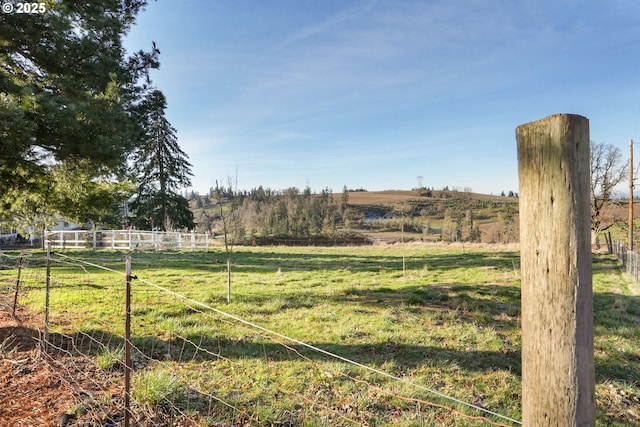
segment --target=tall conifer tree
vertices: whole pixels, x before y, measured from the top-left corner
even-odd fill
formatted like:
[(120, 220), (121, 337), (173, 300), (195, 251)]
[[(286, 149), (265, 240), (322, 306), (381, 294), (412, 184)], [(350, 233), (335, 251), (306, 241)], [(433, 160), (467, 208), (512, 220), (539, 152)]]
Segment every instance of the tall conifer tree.
[(193, 214), (189, 208), (188, 201), (180, 194), (180, 190), (191, 185), (191, 165), (188, 161), (188, 156), (180, 147), (177, 141), (176, 131), (165, 117), (166, 99), (163, 93), (157, 89), (150, 92), (142, 106), (147, 118), (145, 122), (146, 139), (143, 145), (134, 156), (134, 162), (137, 173), (138, 193), (136, 199), (132, 204), (132, 209), (136, 218), (136, 224), (143, 228), (158, 227), (162, 229), (177, 228), (194, 228)]
[[(122, 41), (135, 21), (135, 17), (146, 4), (146, 0), (103, 0), (83, 1), (60, 0), (43, 2), (45, 10), (36, 14), (0, 13), (0, 158), (0, 217), (8, 218), (18, 215), (33, 216), (25, 221), (41, 220), (48, 215), (62, 214), (73, 220), (85, 220), (95, 210), (109, 205), (117, 191), (109, 191), (109, 184), (117, 185), (127, 164), (127, 157), (141, 139), (141, 125), (134, 111), (144, 92), (149, 68), (157, 68), (159, 50), (126, 54)], [(83, 180), (70, 179), (78, 175), (61, 173), (65, 171), (81, 171)]]

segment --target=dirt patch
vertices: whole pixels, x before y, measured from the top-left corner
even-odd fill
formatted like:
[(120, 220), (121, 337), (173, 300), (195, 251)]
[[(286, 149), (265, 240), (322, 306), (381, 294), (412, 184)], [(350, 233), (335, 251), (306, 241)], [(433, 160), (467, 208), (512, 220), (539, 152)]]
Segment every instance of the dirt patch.
[(67, 412), (73, 405), (74, 397), (60, 379), (52, 374), (50, 365), (45, 362), (36, 343), (37, 334), (29, 322), (33, 320), (29, 314), (23, 310), (18, 310), (14, 319), (9, 313), (0, 310), (0, 387), (3, 391), (0, 400), (0, 424), (15, 426), (59, 426), (61, 415)]
[[(0, 295), (0, 391), (0, 426), (25, 427), (50, 427), (118, 427), (124, 425), (125, 410), (124, 395), (124, 368), (113, 370), (103, 370), (98, 367), (96, 357), (71, 335), (50, 334), (46, 349), (42, 339), (43, 320), (25, 307), (18, 307), (14, 317), (6, 296)], [(131, 426), (166, 426), (187, 427), (196, 426), (195, 422), (182, 414), (173, 414), (151, 407), (138, 405), (131, 400)]]
[[(0, 304), (0, 388), (3, 392), (0, 396), (0, 426), (53, 426), (116, 425), (122, 414), (118, 400), (122, 394), (122, 389), (107, 372), (100, 371), (93, 360), (84, 356), (76, 356), (59, 352), (44, 352), (40, 344), (40, 328), (43, 323), (37, 315), (22, 307), (18, 307), (15, 318), (5, 304)], [(93, 402), (103, 402), (98, 409)]]

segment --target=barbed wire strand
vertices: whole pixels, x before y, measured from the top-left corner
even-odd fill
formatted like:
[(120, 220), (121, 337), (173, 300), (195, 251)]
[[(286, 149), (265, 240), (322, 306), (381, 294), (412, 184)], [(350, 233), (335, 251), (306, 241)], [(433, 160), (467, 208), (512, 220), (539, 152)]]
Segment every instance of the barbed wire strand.
[[(417, 403), (421, 403), (438, 408), (445, 409), (469, 419), (476, 420), (481, 420), (498, 427), (512, 427), (505, 424), (497, 423), (483, 416), (473, 416), (465, 414), (451, 407), (433, 402), (420, 399), (403, 396), (384, 389), (365, 380), (355, 377), (343, 372), (337, 372), (338, 374), (355, 382), (365, 384), (369, 387), (384, 393), (398, 398), (402, 400)], [(280, 343), (281, 345), (295, 353), (301, 358), (311, 363), (318, 363), (304, 355), (294, 348), (283, 343)]]
[[(200, 394), (218, 402), (242, 415), (250, 420), (256, 421), (261, 425), (266, 425), (259, 420), (255, 419), (256, 415), (239, 408), (219, 397), (205, 391), (198, 387), (193, 389)], [(90, 274), (88, 270), (81, 265), (84, 264), (121, 275), (125, 275), (126, 273), (114, 270), (100, 265), (77, 259), (62, 254), (56, 253), (71, 261), (52, 260), (61, 264), (75, 266), (81, 268), (85, 273)], [(206, 353), (221, 360), (230, 361), (230, 360), (219, 354), (213, 352), (197, 344), (190, 339), (174, 332), (174, 335), (183, 342), (182, 346), (181, 355), (184, 350), (184, 345), (188, 343), (198, 350)], [(140, 358), (145, 359), (148, 364), (156, 360), (144, 353), (145, 351), (129, 341), (132, 349)], [(176, 412), (187, 418), (190, 418), (166, 396), (161, 399)], [(78, 331), (78, 334), (87, 337), (96, 344), (104, 346), (101, 340), (98, 340), (91, 336)], [(70, 342), (76, 352), (84, 356), (83, 352), (77, 347), (75, 342), (69, 335)], [(71, 356), (69, 351), (54, 345), (53, 347), (57, 350)], [(346, 420), (356, 423), (357, 422), (346, 417), (341, 416)], [(78, 395), (88, 394), (80, 387), (82, 391)], [(52, 281), (62, 284), (66, 284), (65, 282), (54, 280)], [(208, 313), (193, 308), (193, 309), (207, 315)], [(232, 324), (232, 322), (220, 319), (227, 323)], [(123, 336), (119, 335), (120, 338), (127, 339)], [(155, 293), (160, 290), (155, 289)], [(184, 298), (178, 298), (177, 299), (184, 300)], [(65, 382), (70, 385), (70, 381)], [(98, 385), (94, 380), (94, 385)], [(188, 307), (191, 306), (184, 304)], [(167, 294), (161, 290), (161, 292)]]
[[(432, 394), (461, 405), (498, 418), (511, 422), (522, 426), (522, 422), (462, 400), (445, 394), (436, 390), (414, 383), (408, 380), (369, 366), (360, 363), (299, 340), (285, 335), (248, 321), (239, 317), (203, 303), (199, 301), (188, 298), (176, 292), (142, 278), (137, 278), (138, 281), (174, 296), (195, 305), (211, 311), (266, 333), (307, 348), (311, 350), (342, 361), (380, 375)], [(89, 261), (79, 260), (56, 252), (56, 255), (71, 259), (98, 268), (120, 274), (126, 275), (126, 273), (88, 262)]]
[[(313, 400), (306, 396), (291, 390), (280, 389), (280, 391), (297, 397), (313, 405), (320, 407), (349, 422), (358, 425), (362, 423), (357, 420), (355, 420), (341, 413), (336, 409)], [(237, 326), (237, 324), (222, 318), (217, 318), (207, 312), (192, 306), (183, 301), (182, 304), (195, 312), (203, 315), (221, 323), (225, 323)], [(319, 363), (303, 356), (296, 350), (289, 346), (262, 333), (257, 334), (282, 346), (286, 349), (291, 349), (303, 359), (313, 364), (317, 367), (322, 367)], [(230, 362), (231, 360), (212, 352), (188, 339), (184, 339), (180, 357), (181, 359), (184, 348), (185, 341), (191, 344), (197, 349), (206, 353), (224, 360)], [(362, 410), (361, 412), (372, 418), (375, 417), (370, 411)], [(241, 325), (239, 326), (249, 331), (255, 332), (255, 329)], [(265, 359), (268, 359), (265, 348)], [(220, 400), (218, 397), (210, 396), (215, 399)], [(195, 360), (196, 354), (191, 358)], [(180, 335), (173, 332), (173, 333), (182, 338)], [(235, 409), (234, 406), (227, 405)]]
[[(192, 360), (196, 360), (198, 351), (201, 351), (209, 355), (228, 362), (232, 362), (231, 360), (217, 353), (214, 353), (191, 340), (173, 331), (172, 332), (173, 336), (177, 337), (183, 342), (177, 360), (182, 360), (185, 348), (185, 344), (191, 344), (196, 350), (191, 358)], [(356, 425), (360, 425), (362, 423), (341, 413), (337, 410), (321, 403), (313, 400), (299, 393), (289, 390), (280, 389), (281, 392), (296, 396), (307, 402), (331, 412), (336, 416)], [(211, 394), (203, 390), (199, 387), (192, 387), (195, 391), (232, 409), (246, 416), (252, 421), (257, 416), (239, 408), (217, 396)], [(222, 318), (215, 318), (210, 313), (194, 307), (182, 301), (184, 305), (195, 312), (210, 318), (218, 322), (239, 326), (237, 324)], [(132, 349), (136, 350), (140, 356), (150, 362), (154, 359), (146, 355), (144, 351), (132, 344)], [(274, 341), (287, 349), (287, 345), (274, 340)], [(274, 339), (260, 333), (259, 335), (271, 340)], [(254, 329), (241, 325), (247, 330), (254, 331)], [(372, 418), (373, 414), (367, 411), (363, 411)], [(258, 419), (254, 420), (262, 425), (266, 425)], [(317, 365), (318, 362), (310, 361)]]
[[(354, 377), (344, 372), (333, 370), (336, 374), (344, 377), (356, 383), (364, 384), (369, 387), (383, 393), (397, 398), (404, 401), (422, 404), (446, 410), (450, 412), (471, 420), (479, 421), (483, 421), (498, 427), (511, 427), (508, 425), (495, 422), (484, 416), (474, 416), (466, 414), (452, 407), (437, 403), (420, 399), (408, 397), (397, 394), (359, 378)], [(287, 344), (261, 333), (258, 334), (264, 338), (271, 340), (292, 352), (302, 359), (320, 369), (327, 369), (327, 367), (308, 357), (295, 348)], [(339, 417), (352, 422), (358, 423), (357, 421), (349, 418), (332, 408), (322, 404), (298, 393), (290, 392), (309, 403), (320, 407), (334, 413)], [(217, 357), (230, 362), (230, 360), (219, 354), (213, 352), (174, 332), (171, 333), (183, 340), (183, 351), (185, 342), (189, 343), (199, 350), (204, 352), (212, 356)], [(191, 310), (219, 322), (233, 324), (233, 323), (221, 318), (214, 317), (209, 313), (183, 302), (183, 304)], [(243, 326), (247, 331), (254, 331), (254, 329)], [(365, 410), (364, 412), (373, 418), (373, 414)], [(268, 359), (268, 357), (265, 349), (265, 358)], [(195, 360), (196, 355), (192, 356)]]
[[(109, 337), (108, 342), (104, 343), (104, 331), (101, 337), (97, 338), (76, 328), (74, 335), (61, 332), (51, 333), (47, 338), (42, 330), (36, 326), (38, 337), (34, 338), (39, 344), (36, 359), (40, 359), (51, 368), (49, 372), (57, 377), (76, 398), (82, 401), (100, 405), (101, 401), (95, 394), (96, 390), (109, 394), (111, 381), (106, 386), (95, 379), (93, 375), (80, 375), (90, 383), (89, 389), (76, 379), (77, 372), (86, 372), (86, 367), (82, 362), (92, 360), (83, 349), (85, 338), (89, 341), (89, 353), (95, 344), (98, 349), (104, 348), (108, 350), (111, 346), (112, 337)], [(253, 420), (255, 416), (203, 390), (194, 389), (211, 400), (217, 401), (249, 419)], [(170, 407), (173, 411), (186, 419), (191, 419), (187, 413), (175, 404), (167, 397), (162, 397), (163, 403)], [(147, 416), (147, 421), (152, 425), (160, 427), (161, 425), (153, 421), (153, 415), (145, 406), (138, 406), (137, 411)], [(147, 356), (142, 349), (132, 345), (133, 350), (141, 357), (153, 362), (153, 359)], [(52, 351), (63, 356), (68, 361), (62, 364), (48, 352)], [(179, 336), (201, 350), (225, 360), (222, 356), (211, 353), (186, 338)], [(111, 400), (111, 404), (117, 407), (119, 411), (124, 411), (124, 403)], [(55, 279), (51, 282), (63, 285), (79, 286), (78, 285)], [(24, 363), (27, 360), (11, 361), (15, 364)], [(64, 264), (71, 265), (77, 265), (67, 260)], [(83, 357), (80, 361), (76, 361), (77, 356)], [(99, 322), (105, 325), (109, 326), (109, 322)], [(44, 275), (33, 275), (37, 277), (44, 278)], [(124, 339), (120, 334), (113, 336)], [(86, 272), (85, 267), (79, 266)]]
[(11, 259), (15, 259), (17, 260), (21, 258), (21, 257), (26, 259), (29, 258), (33, 257), (33, 254), (30, 252), (21, 251), (20, 254), (16, 255), (12, 255), (8, 254), (4, 251), (0, 250), (0, 256), (3, 257)]
[[(495, 422), (484, 416), (472, 416), (459, 411), (452, 407), (437, 403), (420, 399), (408, 397), (397, 394), (359, 378), (354, 377), (344, 372), (333, 370), (336, 374), (344, 377), (356, 383), (360, 383), (385, 394), (392, 396), (407, 402), (419, 403), (438, 408), (447, 410), (452, 413), (468, 419), (479, 421), (483, 421), (498, 427), (511, 427), (508, 425)], [(309, 363), (313, 364), (317, 368), (327, 369), (327, 367), (308, 357), (295, 348), (287, 344), (261, 333), (259, 335), (280, 345), (289, 351), (293, 352), (299, 357)], [(357, 421), (348, 418), (334, 409), (320, 403), (298, 393), (292, 392), (295, 395), (312, 404), (320, 407), (334, 413), (338, 416), (343, 418), (349, 421), (357, 423)], [(217, 321), (227, 323), (232, 323), (223, 319), (214, 317), (210, 314), (204, 311), (191, 306), (183, 302), (184, 305), (193, 311), (211, 318)], [(226, 360), (229, 360), (218, 354), (213, 353), (189, 340), (186, 340), (195, 347), (213, 356), (216, 356)], [(254, 331), (254, 328), (243, 327), (249, 331)], [(367, 411), (363, 411), (372, 417), (374, 415)], [(265, 358), (268, 359), (268, 357), (265, 349)]]

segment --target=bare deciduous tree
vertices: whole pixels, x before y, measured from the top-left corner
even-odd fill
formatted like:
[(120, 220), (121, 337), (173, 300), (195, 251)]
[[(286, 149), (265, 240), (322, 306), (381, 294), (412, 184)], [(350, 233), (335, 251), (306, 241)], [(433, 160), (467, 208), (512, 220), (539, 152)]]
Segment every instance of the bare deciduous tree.
[(235, 179), (230, 176), (227, 177), (229, 193), (227, 196), (230, 199), (226, 211), (223, 205), (224, 189), (220, 187), (216, 179), (215, 195), (220, 211), (226, 258), (227, 270), (227, 302), (231, 302), (231, 266), (233, 247), (239, 237), (241, 237), (242, 232), (236, 195), (237, 195), (237, 169)]
[(628, 166), (625, 160), (622, 156), (620, 149), (610, 144), (598, 143), (591, 141), (590, 167), (591, 181), (590, 179), (591, 201), (591, 227), (593, 234), (593, 238), (596, 239), (600, 233), (613, 225), (614, 219), (610, 216), (608, 211), (615, 187), (619, 184), (627, 179)]

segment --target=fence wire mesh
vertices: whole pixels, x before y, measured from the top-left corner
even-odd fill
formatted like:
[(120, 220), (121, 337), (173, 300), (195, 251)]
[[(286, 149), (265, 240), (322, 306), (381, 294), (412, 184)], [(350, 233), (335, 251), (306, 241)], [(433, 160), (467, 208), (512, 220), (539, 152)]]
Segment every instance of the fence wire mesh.
[(618, 241), (616, 241), (614, 245), (614, 251), (618, 260), (622, 265), (623, 269), (631, 276), (636, 283), (640, 283), (640, 253), (633, 251), (629, 250), (628, 246)]
[[(516, 425), (518, 421), (432, 391), (396, 377), (335, 357), (328, 351), (317, 352), (313, 347), (254, 325), (176, 292), (166, 290), (139, 276), (132, 281), (131, 336), (125, 338), (124, 293), (124, 261), (87, 262), (57, 253), (50, 255), (51, 271), (47, 290), (47, 261), (44, 254), (0, 256), (0, 269), (3, 273), (1, 310), (10, 312), (12, 298), (16, 297), (21, 307), (15, 316), (30, 321), (43, 366), (56, 375), (73, 396), (73, 400), (63, 412), (60, 425), (123, 425), (127, 409), (131, 415), (131, 425), (158, 426), (199, 426), (430, 425), (448, 420), (464, 425), (480, 422), (495, 425)], [(125, 344), (131, 344), (132, 364), (131, 406), (125, 408)], [(20, 283), (16, 284), (17, 270), (21, 268)]]

